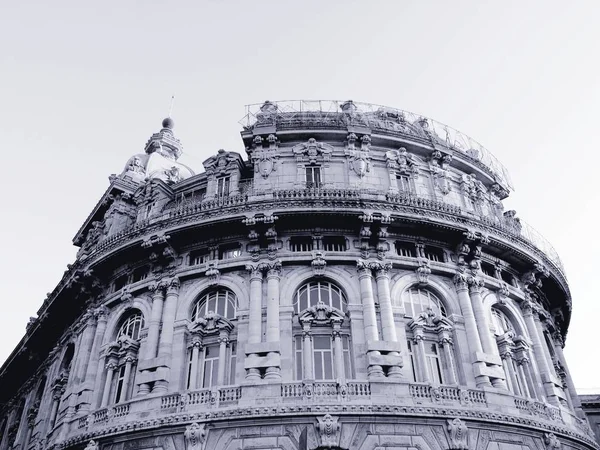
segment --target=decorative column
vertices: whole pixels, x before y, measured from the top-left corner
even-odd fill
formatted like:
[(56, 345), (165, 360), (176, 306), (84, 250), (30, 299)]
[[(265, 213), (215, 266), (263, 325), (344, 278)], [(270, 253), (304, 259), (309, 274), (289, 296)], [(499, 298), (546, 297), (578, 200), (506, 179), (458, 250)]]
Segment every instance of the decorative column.
[[(368, 263), (364, 261), (358, 261), (357, 265), (359, 277), (361, 298), (363, 306), (363, 316), (366, 341), (379, 341), (375, 305), (372, 287), (372, 273)], [(380, 377), (384, 376), (382, 366), (377, 364), (373, 365), (370, 364), (368, 370), (369, 377)], [(368, 355), (379, 356), (380, 351), (370, 351)]]
[[(245, 267), (250, 273), (250, 291), (248, 329), (248, 344), (259, 344), (262, 340), (262, 298), (263, 268), (260, 266), (249, 265)], [(259, 368), (248, 368), (246, 375), (246, 380), (260, 380), (261, 377)]]
[[(278, 261), (270, 267), (267, 273), (267, 319), (266, 342), (280, 342), (279, 322), (280, 296), (280, 281), (281, 265)], [(281, 379), (280, 367), (267, 367), (265, 374), (265, 379)], [(266, 356), (276, 357), (276, 353), (271, 352)]]
[(74, 384), (76, 385), (86, 380), (87, 369), (91, 354), (96, 332), (97, 324), (96, 318), (94, 314), (90, 309), (84, 316), (84, 320), (86, 321), (86, 326), (83, 332), (81, 343), (81, 350), (79, 353), (79, 363), (77, 367), (77, 371), (74, 378)]
[(413, 329), (413, 341), (416, 347), (416, 351), (414, 351), (415, 361), (417, 364), (417, 372), (419, 375), (419, 381), (424, 382), (431, 382), (431, 377), (429, 371), (427, 367), (423, 330), (420, 326)]
[[(550, 371), (542, 347), (540, 338), (534, 317), (534, 303), (530, 300), (526, 299), (521, 303), (521, 307), (528, 332), (532, 341), (533, 353), (542, 380), (542, 384), (545, 385), (550, 381)], [(551, 403), (558, 405), (559, 403), (551, 389), (550, 392), (546, 391), (545, 393)]]
[(518, 366), (518, 373), (522, 381), (521, 385), (525, 391), (524, 395), (533, 398), (541, 399), (545, 398), (543, 387), (539, 383), (532, 370), (531, 369), (531, 364), (529, 348), (527, 343), (522, 339), (518, 338), (514, 340), (516, 345), (515, 352), (516, 352), (515, 359)]
[(582, 413), (581, 408), (581, 403), (578, 396), (565, 359), (563, 349), (564, 342), (562, 336), (559, 332), (555, 332), (552, 337), (552, 342), (553, 340), (556, 355), (563, 370), (565, 375), (566, 391), (567, 397), (570, 398), (572, 406), (577, 412)]
[(108, 405), (111, 388), (114, 375), (114, 372), (117, 368), (116, 361), (112, 359), (106, 366), (107, 374), (105, 382), (104, 387), (101, 405), (102, 409)]
[(340, 384), (343, 384), (345, 380), (345, 371), (343, 355), (343, 346), (341, 332), (341, 320), (333, 320), (333, 330), (332, 335), (333, 339), (334, 359), (336, 378)]
[(136, 361), (133, 356), (127, 356), (125, 359), (125, 365), (124, 380), (123, 385), (118, 402), (123, 401), (127, 399), (127, 393), (128, 393), (131, 380), (131, 374), (133, 365)]
[[(389, 271), (392, 267), (391, 263), (379, 264), (376, 274), (377, 291), (379, 300), (383, 340), (390, 342), (397, 342), (397, 335), (392, 306), (391, 297)], [(400, 366), (390, 366), (388, 370), (388, 377), (393, 378), (401, 378), (402, 371)], [(388, 353), (391, 356), (400, 357), (398, 352), (393, 351)]]
[(162, 327), (158, 351), (158, 357), (169, 357), (172, 352), (174, 329), (174, 325), (179, 295), (180, 282), (178, 278), (173, 278), (165, 281), (166, 287), (166, 297), (162, 321)]
[(159, 334), (164, 302), (164, 287), (162, 283), (154, 283), (150, 286), (150, 290), (153, 292), (152, 297), (152, 304), (151, 315), (149, 323), (148, 334), (146, 342), (146, 352), (145, 359), (154, 359), (157, 355), (157, 348), (159, 340)]
[(446, 379), (446, 384), (450, 384), (452, 385), (457, 384), (456, 374), (456, 370), (454, 365), (453, 348), (452, 350), (453, 344), (452, 339), (449, 335), (449, 331), (443, 330), (440, 334), (439, 342), (438, 342), (442, 350), (443, 357), (447, 367)]
[(505, 374), (507, 386), (510, 391), (518, 395), (523, 395), (520, 388), (520, 384), (517, 379), (516, 368), (514, 364), (512, 351), (513, 343), (509, 336), (505, 335), (498, 338), (500, 350), (500, 357), (501, 357)]
[(483, 363), (477, 363), (477, 353), (482, 353), (482, 346), (477, 328), (477, 325), (473, 311), (472, 304), (468, 292), (468, 276), (462, 273), (458, 273), (453, 279), (458, 296), (460, 307), (465, 323), (466, 332), (471, 352), (470, 357), (475, 370), (475, 375), (476, 385), (479, 387), (491, 385), (489, 377), (481, 372), (480, 367)]
[(227, 363), (227, 348), (229, 341), (228, 334), (227, 330), (221, 329), (218, 341), (219, 345), (219, 359), (217, 375), (217, 386), (222, 386), (226, 384), (225, 375), (226, 371), (225, 371)]
[[(485, 354), (495, 356), (500, 361), (499, 353), (496, 345), (493, 339), (488, 320), (488, 316), (483, 307), (483, 300), (481, 294), (481, 289), (483, 281), (476, 278), (475, 277), (469, 287), (469, 292), (476, 324), (480, 338), (482, 349)], [(507, 389), (505, 381), (501, 378), (491, 377), (491, 382), (494, 387), (498, 388)]]
[[(93, 381), (96, 377), (99, 363), (99, 350), (103, 340), (107, 324), (107, 311), (106, 307), (99, 307), (94, 311), (97, 321), (95, 333), (92, 346), (91, 347), (89, 361), (86, 369), (84, 381), (89, 382)], [(100, 386), (94, 386), (94, 390), (100, 389)]]
[(202, 347), (201, 341), (199, 336), (193, 336), (191, 344), (191, 363), (189, 385), (188, 389), (193, 390), (197, 388), (198, 370), (199, 358), (199, 354)]
[(302, 321), (303, 331), (302, 335), (303, 339), (302, 355), (303, 359), (303, 380), (314, 380), (313, 361), (313, 348), (312, 343), (311, 322), (307, 320)]

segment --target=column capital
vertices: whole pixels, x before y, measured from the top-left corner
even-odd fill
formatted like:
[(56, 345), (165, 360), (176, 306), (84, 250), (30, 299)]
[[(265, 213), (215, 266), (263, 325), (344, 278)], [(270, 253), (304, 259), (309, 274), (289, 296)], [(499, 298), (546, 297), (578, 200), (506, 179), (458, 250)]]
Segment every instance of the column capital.
[(250, 276), (250, 281), (254, 280), (258, 280), (262, 281), (263, 277), (263, 272), (264, 268), (262, 264), (246, 264), (245, 269), (249, 272)]
[(468, 290), (469, 286), (469, 277), (466, 273), (462, 272), (458, 272), (453, 278), (453, 281), (455, 285), (457, 291), (464, 291)]
[(267, 272), (267, 279), (274, 278), (278, 279), (280, 278), (282, 266), (280, 261), (276, 261), (274, 262), (265, 263), (265, 265), (264, 266)]
[(556, 347), (556, 345), (558, 345), (562, 348), (564, 348), (564, 340), (562, 334), (558, 331), (554, 331), (552, 334), (552, 339)]
[(359, 279), (367, 276), (372, 278), (371, 268), (370, 263), (367, 261), (362, 259), (357, 261), (357, 270), (359, 275)]
[(334, 329), (332, 332), (332, 337), (335, 339), (341, 339), (341, 337), (342, 335), (340, 330), (338, 329)]
[(103, 305), (98, 307), (94, 310), (94, 315), (95, 315), (98, 322), (102, 321), (106, 322), (109, 312), (108, 308)]
[(392, 263), (390, 262), (384, 262), (374, 261), (369, 264), (371, 269), (376, 271), (376, 277), (377, 279), (382, 278), (389, 278), (389, 272), (392, 268)]
[(178, 277), (173, 277), (171, 278), (166, 278), (162, 280), (163, 285), (164, 284), (167, 294), (177, 294), (179, 290), (181, 285), (180, 281)]
[(469, 277), (469, 288), (470, 292), (472, 292), (476, 294), (481, 293), (481, 290), (484, 285), (484, 281), (480, 278), (476, 277)]
[(115, 370), (117, 367), (116, 361), (114, 362), (110, 361), (112, 362), (107, 363), (105, 367), (107, 369), (105, 370), (111, 371)]
[(163, 295), (163, 291), (165, 287), (161, 281), (160, 280), (156, 280), (154, 281), (148, 285), (148, 289), (151, 293), (153, 297), (158, 297)]

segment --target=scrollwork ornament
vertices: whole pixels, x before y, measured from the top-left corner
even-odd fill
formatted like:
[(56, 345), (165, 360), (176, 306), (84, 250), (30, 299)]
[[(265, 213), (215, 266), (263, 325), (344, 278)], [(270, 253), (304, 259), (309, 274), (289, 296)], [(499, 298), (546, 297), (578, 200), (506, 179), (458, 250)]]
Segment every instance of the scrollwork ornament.
[(549, 450), (559, 450), (563, 447), (561, 443), (556, 436), (552, 433), (545, 433), (544, 436), (544, 441), (546, 445), (546, 449)]
[(86, 446), (84, 450), (99, 450), (99, 446), (97, 442), (94, 440), (90, 440)]
[(206, 442), (207, 432), (206, 425), (194, 422), (187, 426), (184, 432), (184, 437), (186, 446), (186, 450), (203, 450)]
[(448, 424), (447, 427), (449, 434), (449, 450), (469, 450), (468, 443), (468, 429), (465, 423), (459, 418), (455, 418), (447, 421)]
[(318, 422), (317, 429), (321, 442), (321, 447), (326, 448), (337, 448), (339, 445), (339, 441), (341, 433), (341, 425), (338, 418), (330, 415), (331, 414), (327, 414), (323, 417), (317, 417)]

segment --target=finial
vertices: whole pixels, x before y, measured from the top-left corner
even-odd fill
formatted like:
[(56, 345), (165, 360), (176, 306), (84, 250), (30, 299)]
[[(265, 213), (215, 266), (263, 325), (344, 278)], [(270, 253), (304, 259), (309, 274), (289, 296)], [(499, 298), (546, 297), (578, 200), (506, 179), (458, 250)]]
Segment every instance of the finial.
[(168, 117), (163, 120), (162, 123), (162, 127), (168, 129), (173, 129), (174, 125), (174, 122), (171, 116), (173, 110), (174, 104), (174, 99), (176, 98), (172, 94), (171, 101), (168, 116)]

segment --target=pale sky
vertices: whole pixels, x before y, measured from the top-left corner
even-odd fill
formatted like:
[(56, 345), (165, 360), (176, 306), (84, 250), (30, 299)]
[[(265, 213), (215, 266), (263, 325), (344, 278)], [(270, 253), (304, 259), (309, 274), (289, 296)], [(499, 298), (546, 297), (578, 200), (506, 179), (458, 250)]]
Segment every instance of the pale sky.
[(572, 293), (574, 309), (565, 352), (577, 388), (600, 393), (600, 362), (597, 333), (600, 308), (596, 267), (600, 246), (597, 231), (599, 175), (595, 136), (600, 115), (600, 1), (347, 1), (215, 1), (159, 2), (107, 1), (103, 2), (59, 1), (3, 2), (0, 18), (0, 116), (3, 169), (0, 235), (5, 238), (0, 266), (0, 361), (4, 361), (24, 334), (28, 318), (35, 315), (47, 292), (52, 291), (77, 251), (70, 241), (106, 188), (109, 174), (120, 172), (128, 158), (141, 150), (168, 111), (171, 94), (175, 94), (175, 133), (183, 142), (185, 155), (180, 160), (201, 172), (201, 162), (220, 148), (245, 153), (239, 134), (245, 104), (287, 99), (346, 99), (387, 105), (419, 113), (451, 125), (482, 143), (510, 170), (515, 189), (506, 204), (550, 240), (563, 259)]

